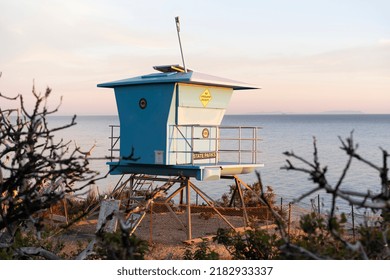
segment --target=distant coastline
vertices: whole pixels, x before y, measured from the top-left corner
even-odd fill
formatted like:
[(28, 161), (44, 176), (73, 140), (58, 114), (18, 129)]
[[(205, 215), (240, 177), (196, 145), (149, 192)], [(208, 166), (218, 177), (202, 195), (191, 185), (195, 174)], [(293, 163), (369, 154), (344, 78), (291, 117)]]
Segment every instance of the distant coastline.
[(285, 112), (278, 111), (272, 112), (259, 112), (239, 113), (228, 113), (225, 115), (389, 115), (390, 113), (378, 113), (368, 114), (364, 112), (360, 111), (341, 111), (333, 110), (331, 111), (315, 112), (305, 113)]
[[(253, 115), (251, 116), (260, 115), (276, 115), (274, 116), (280, 115), (303, 116), (330, 115), (352, 115), (350, 116), (357, 115), (368, 115), (366, 116), (373, 115), (390, 115), (390, 111), (389, 113), (367, 113), (359, 111), (326, 111), (322, 112), (301, 113), (287, 112), (258, 112), (236, 113), (227, 113), (224, 115), (234, 116), (238, 116)], [(78, 117), (109, 117), (118, 118), (118, 114), (106, 114), (108, 115), (102, 114), (101, 115), (95, 114), (74, 114)], [(50, 116), (51, 117), (73, 117), (73, 115), (64, 115), (58, 114)]]
[(351, 115), (356, 115), (365, 114), (364, 112), (360, 111), (347, 111), (337, 110), (334, 110), (330, 111), (325, 111), (318, 114), (325, 114), (325, 115), (329, 114), (336, 115), (344, 115), (342, 114)]

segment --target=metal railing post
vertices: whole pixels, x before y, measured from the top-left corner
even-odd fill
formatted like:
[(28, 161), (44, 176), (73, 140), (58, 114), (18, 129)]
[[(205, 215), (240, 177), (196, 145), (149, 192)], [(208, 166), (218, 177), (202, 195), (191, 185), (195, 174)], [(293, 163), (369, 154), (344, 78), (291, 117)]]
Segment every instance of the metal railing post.
[[(210, 157), (208, 163), (217, 165), (221, 160), (225, 161), (225, 157), (222, 156), (223, 152), (226, 156), (227, 162), (232, 162), (236, 160), (235, 164), (253, 164), (257, 163), (258, 157), (258, 142), (260, 140), (258, 131), (261, 127), (243, 126), (214, 126), (210, 125), (206, 126), (192, 125), (175, 125), (169, 125), (167, 140), (168, 142), (168, 148), (167, 152), (170, 164), (184, 164), (181, 160), (181, 154), (186, 164), (194, 165), (197, 159), (201, 159), (201, 157), (194, 157), (194, 153), (205, 153), (206, 157), (209, 152), (214, 152), (213, 161)], [(114, 157), (114, 153), (121, 150), (115, 148), (120, 139), (120, 135), (116, 137), (114, 129), (121, 128), (116, 125), (110, 125), (110, 161), (112, 162)], [(210, 130), (210, 136), (206, 139), (199, 136), (195, 137), (195, 130), (204, 127)], [(208, 145), (202, 143), (208, 140)], [(251, 156), (246, 154), (251, 153)], [(191, 157), (189, 160), (188, 155)], [(176, 163), (172, 162), (176, 160)]]
[[(173, 136), (175, 140), (173, 141), (175, 141), (174, 148), (175, 146), (175, 150), (177, 150), (178, 144), (178, 139), (177, 132), (178, 134), (177, 128), (178, 127), (174, 126), (174, 131)], [(178, 154), (179, 153), (175, 152), (175, 158), (176, 156), (175, 161), (177, 165), (178, 159)]]
[(219, 146), (218, 141), (218, 126), (216, 126), (215, 129), (215, 138), (214, 149), (215, 147), (214, 151), (216, 156), (215, 155), (215, 159), (214, 161), (216, 165), (218, 161), (218, 144)]
[(110, 126), (111, 130), (111, 135), (110, 139), (111, 137), (110, 141), (111, 139), (111, 143), (110, 147), (111, 145), (110, 152), (110, 160), (112, 163), (113, 159), (113, 131), (114, 127), (112, 126)]
[(238, 141), (239, 140), (238, 155), (239, 158), (238, 163), (241, 164), (241, 143), (242, 133), (242, 129), (240, 125), (239, 130), (239, 137)]
[(256, 163), (257, 159), (256, 160), (257, 148), (257, 131), (255, 127), (253, 129), (253, 133), (252, 150), (252, 163)]
[(191, 164), (194, 165), (194, 153), (193, 155), (194, 151), (194, 127), (195, 126), (191, 125), (191, 154), (190, 152), (191, 160)]

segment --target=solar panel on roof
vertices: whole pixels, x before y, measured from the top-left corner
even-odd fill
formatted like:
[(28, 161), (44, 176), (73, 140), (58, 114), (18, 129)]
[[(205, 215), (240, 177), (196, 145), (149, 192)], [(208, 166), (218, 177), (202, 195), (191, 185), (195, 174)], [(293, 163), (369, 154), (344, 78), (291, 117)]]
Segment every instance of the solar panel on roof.
[[(185, 71), (184, 67), (177, 64), (175, 65), (170, 65), (154, 66), (152, 67), (156, 70), (164, 73), (175, 72), (185, 72)], [(187, 71), (189, 71), (191, 72), (192, 70), (187, 69)]]

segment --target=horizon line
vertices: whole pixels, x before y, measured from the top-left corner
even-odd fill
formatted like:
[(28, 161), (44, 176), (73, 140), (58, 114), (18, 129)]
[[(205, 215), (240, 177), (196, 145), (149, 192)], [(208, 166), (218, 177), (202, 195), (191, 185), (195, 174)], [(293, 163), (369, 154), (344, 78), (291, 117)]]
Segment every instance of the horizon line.
[[(255, 113), (257, 112), (247, 113), (226, 113), (225, 116), (252, 115), (352, 115), (350, 116), (357, 115), (390, 115), (390, 113), (375, 113), (353, 112), (343, 112), (339, 111), (341, 112), (323, 112), (305, 113), (283, 112), (263, 112)], [(75, 115), (77, 116), (90, 117), (97, 117), (101, 116), (112, 117), (116, 117), (119, 115), (117, 114), (58, 114), (50, 115), (50, 116), (61, 117), (71, 117)]]

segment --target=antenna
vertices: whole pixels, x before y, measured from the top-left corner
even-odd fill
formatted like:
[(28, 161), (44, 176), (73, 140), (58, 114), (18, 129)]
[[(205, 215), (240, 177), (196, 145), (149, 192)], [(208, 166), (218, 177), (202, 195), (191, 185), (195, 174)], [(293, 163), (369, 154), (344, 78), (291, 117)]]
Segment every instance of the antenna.
[(187, 74), (187, 70), (185, 64), (183, 52), (182, 47), (180, 35), (180, 23), (178, 15), (177, 17), (175, 17), (176, 26), (177, 32), (179, 43), (181, 54), (184, 70)]

